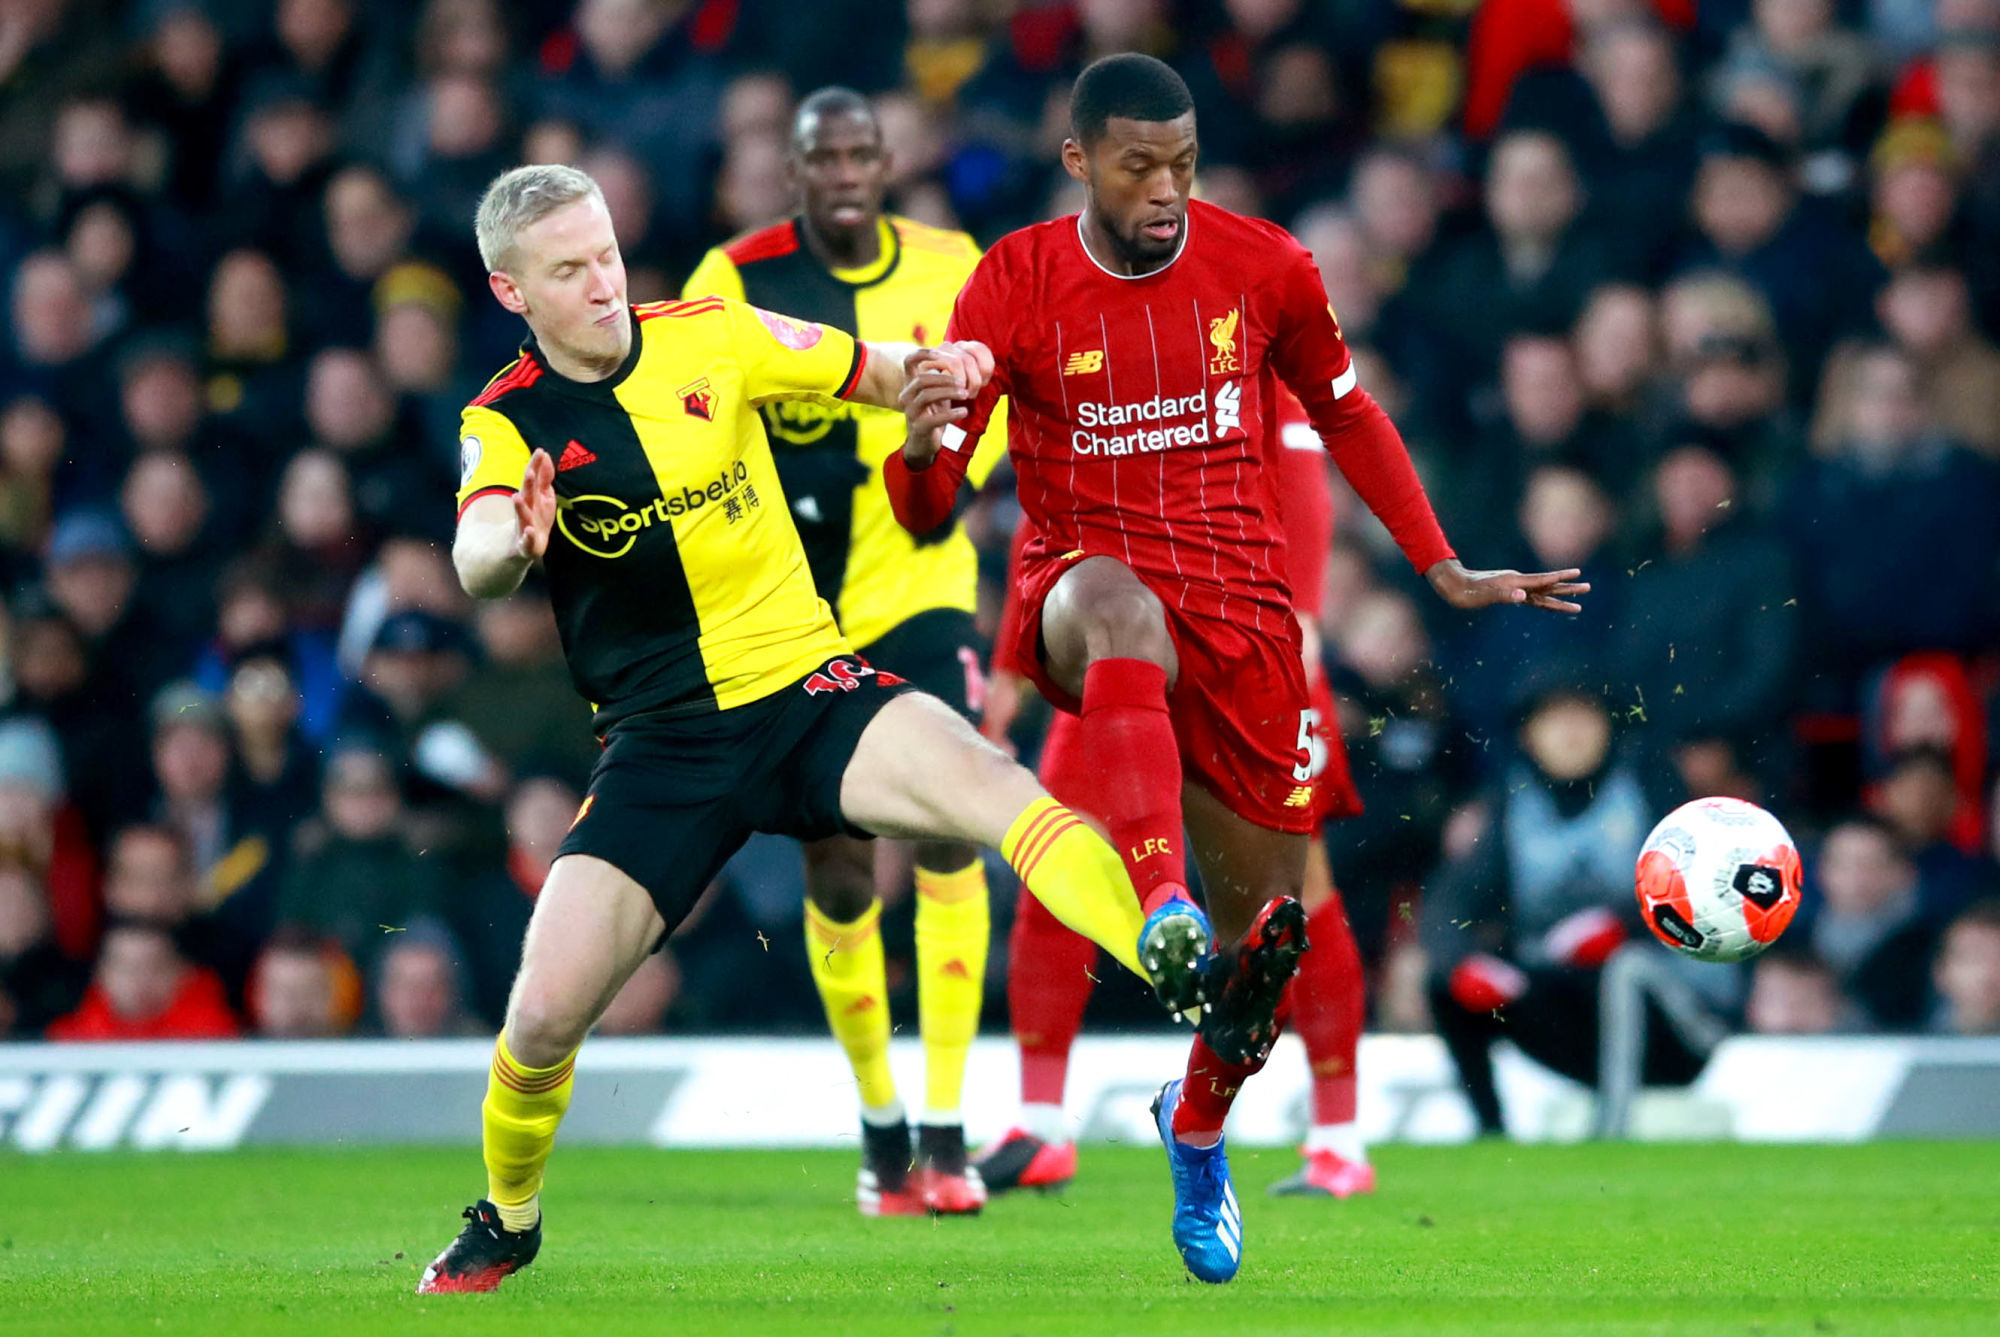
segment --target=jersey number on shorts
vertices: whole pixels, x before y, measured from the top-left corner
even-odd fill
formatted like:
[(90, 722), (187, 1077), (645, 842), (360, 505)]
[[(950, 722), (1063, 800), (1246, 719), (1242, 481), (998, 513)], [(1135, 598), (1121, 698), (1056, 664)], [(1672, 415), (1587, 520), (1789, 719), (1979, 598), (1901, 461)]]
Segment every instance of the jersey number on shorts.
[(1292, 769), (1293, 778), (1301, 784), (1313, 782), (1323, 773), (1328, 761), (1328, 749), (1326, 741), (1320, 732), (1321, 713), (1312, 707), (1301, 710), (1298, 740), (1296, 746), (1306, 759)]
[(814, 695), (855, 690), (865, 678), (876, 677), (884, 687), (901, 685), (904, 680), (892, 674), (881, 673), (865, 663), (833, 660), (821, 671), (816, 672), (805, 680), (802, 685), (807, 694)]

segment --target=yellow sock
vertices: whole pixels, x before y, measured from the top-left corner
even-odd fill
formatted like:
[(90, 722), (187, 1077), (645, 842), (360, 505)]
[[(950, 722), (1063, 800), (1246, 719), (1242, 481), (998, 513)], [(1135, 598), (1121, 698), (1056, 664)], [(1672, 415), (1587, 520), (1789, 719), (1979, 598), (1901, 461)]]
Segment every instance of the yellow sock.
[(959, 1123), (964, 1075), (969, 1049), (979, 1023), (990, 934), (990, 908), (983, 864), (976, 858), (965, 868), (947, 873), (916, 868), (915, 946), (919, 986), (920, 1029), (926, 1057), (926, 1123)]
[(536, 1069), (519, 1064), (509, 1052), (504, 1032), (497, 1040), (482, 1112), (484, 1158), (488, 1175), (488, 1199), (494, 1203), (506, 1228), (525, 1231), (540, 1218), (538, 1195), (558, 1127), (573, 1094), (574, 1053), (552, 1068)]
[(1142, 979), (1149, 978), (1137, 958), (1137, 940), (1145, 921), (1136, 892), (1117, 853), (1074, 812), (1048, 796), (1034, 800), (1014, 821), (1003, 839), (1001, 852), (1031, 892), (1063, 924), (1101, 946)]
[(882, 906), (876, 901), (852, 924), (833, 921), (808, 900), (805, 909), (807, 947), (811, 971), (825, 1008), (830, 1028), (848, 1056), (865, 1110), (880, 1110), (898, 1103), (888, 1060), (890, 1029), (884, 956), (879, 927)]

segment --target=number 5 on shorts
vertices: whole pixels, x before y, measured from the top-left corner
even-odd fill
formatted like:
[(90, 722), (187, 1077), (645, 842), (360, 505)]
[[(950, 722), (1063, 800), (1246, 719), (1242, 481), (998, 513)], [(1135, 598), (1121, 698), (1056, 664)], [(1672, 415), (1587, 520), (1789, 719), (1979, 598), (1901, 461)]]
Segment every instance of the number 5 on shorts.
[(1300, 711), (1299, 733), (1296, 746), (1306, 759), (1292, 769), (1293, 778), (1301, 784), (1313, 782), (1322, 774), (1329, 759), (1326, 742), (1319, 732), (1320, 712), (1312, 707)]

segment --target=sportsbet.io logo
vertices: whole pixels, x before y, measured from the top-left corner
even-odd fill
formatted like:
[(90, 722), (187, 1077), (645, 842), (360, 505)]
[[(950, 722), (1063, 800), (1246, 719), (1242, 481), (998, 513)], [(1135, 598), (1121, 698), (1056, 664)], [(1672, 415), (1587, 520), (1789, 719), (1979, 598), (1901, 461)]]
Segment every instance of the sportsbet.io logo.
[(677, 495), (661, 497), (636, 508), (619, 498), (603, 495), (588, 495), (558, 500), (557, 527), (573, 545), (592, 556), (613, 560), (629, 553), (641, 535), (655, 524), (718, 505), (731, 524), (742, 519), (749, 509), (760, 507), (760, 499), (749, 481), (746, 463), (738, 461), (701, 489), (684, 486)]

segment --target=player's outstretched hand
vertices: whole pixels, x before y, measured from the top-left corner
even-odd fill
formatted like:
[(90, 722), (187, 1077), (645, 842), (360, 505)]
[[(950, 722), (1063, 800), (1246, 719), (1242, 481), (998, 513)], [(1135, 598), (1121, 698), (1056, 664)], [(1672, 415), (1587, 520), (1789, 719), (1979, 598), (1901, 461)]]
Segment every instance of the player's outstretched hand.
[(1438, 594), (1454, 607), (1470, 610), (1496, 605), (1514, 604), (1568, 614), (1580, 613), (1582, 607), (1571, 598), (1588, 593), (1591, 585), (1579, 580), (1580, 569), (1527, 574), (1512, 570), (1471, 571), (1455, 558), (1433, 564), (1424, 574)]
[(554, 485), (555, 464), (546, 450), (537, 449), (532, 454), (525, 471), (522, 487), (512, 499), (519, 533), (516, 543), (516, 555), (539, 561), (546, 551), (557, 511), (557, 502)]

